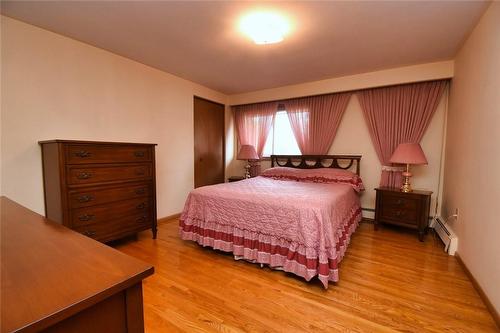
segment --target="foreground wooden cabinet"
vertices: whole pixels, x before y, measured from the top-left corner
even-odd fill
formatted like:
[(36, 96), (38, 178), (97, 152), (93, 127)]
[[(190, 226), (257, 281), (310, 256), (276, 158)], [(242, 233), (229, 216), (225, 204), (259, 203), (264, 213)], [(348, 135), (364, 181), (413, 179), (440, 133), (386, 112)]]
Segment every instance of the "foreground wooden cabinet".
[(151, 228), (155, 239), (157, 230), (155, 177), (155, 144), (149, 144), (101, 142), (63, 140), (39, 141), (42, 149), (43, 173), (46, 216), (50, 219), (92, 238), (104, 242), (113, 240)]
[(0, 332), (47, 332), (140, 333), (144, 332), (142, 288), (142, 280), (153, 273), (154, 268), (150, 265), (122, 253), (49, 220), (4, 197), (1, 197), (0, 241), (2, 258), (1, 265), (2, 272)]

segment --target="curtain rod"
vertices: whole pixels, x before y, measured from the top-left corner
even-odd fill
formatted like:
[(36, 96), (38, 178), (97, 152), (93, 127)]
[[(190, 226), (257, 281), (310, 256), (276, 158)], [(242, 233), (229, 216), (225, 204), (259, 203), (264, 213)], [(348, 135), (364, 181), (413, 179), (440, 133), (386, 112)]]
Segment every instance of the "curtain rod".
[(419, 83), (439, 81), (451, 81), (452, 78), (445, 78), (447, 79), (426, 80), (422, 81), (418, 81), (406, 83), (396, 84), (391, 84), (380, 86), (368, 88), (355, 89), (347, 90), (343, 90), (335, 92), (318, 94), (293, 97), (275, 100), (269, 100), (249, 103), (235, 104), (229, 106), (232, 107), (249, 105), (265, 103), (274, 102), (282, 102), (293, 99), (297, 99), (304, 98), (321, 96), (337, 94), (342, 93), (346, 93), (350, 92), (353, 93), (362, 91), (366, 90), (370, 90), (383, 88), (397, 86), (401, 86)]

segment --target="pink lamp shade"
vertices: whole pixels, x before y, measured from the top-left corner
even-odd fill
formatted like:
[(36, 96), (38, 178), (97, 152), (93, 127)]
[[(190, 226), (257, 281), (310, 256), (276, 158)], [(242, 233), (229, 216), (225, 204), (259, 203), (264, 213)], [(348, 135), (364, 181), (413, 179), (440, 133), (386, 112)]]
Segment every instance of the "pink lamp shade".
[(239, 151), (237, 158), (239, 160), (257, 160), (260, 158), (259, 157), (253, 145), (242, 145)]
[(409, 164), (429, 164), (422, 149), (419, 143), (402, 143), (398, 145), (398, 146), (390, 159), (390, 163)]

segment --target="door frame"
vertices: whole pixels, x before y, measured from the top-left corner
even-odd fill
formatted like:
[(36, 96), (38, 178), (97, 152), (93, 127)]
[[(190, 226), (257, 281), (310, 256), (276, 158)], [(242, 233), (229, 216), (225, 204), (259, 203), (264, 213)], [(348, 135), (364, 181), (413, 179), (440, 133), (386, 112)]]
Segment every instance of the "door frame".
[[(194, 144), (195, 126), (194, 119), (195, 105), (194, 103), (195, 99), (198, 99), (206, 101), (223, 107), (223, 116), (224, 114), (223, 120), (224, 122), (222, 139), (223, 149), (222, 153), (223, 163), (223, 183), (226, 182), (226, 171), (227, 167), (226, 162), (226, 105), (206, 98), (193, 94), (193, 99), (193, 153), (193, 158), (194, 156)], [(193, 189), (195, 185), (194, 162), (194, 158), (193, 160)]]

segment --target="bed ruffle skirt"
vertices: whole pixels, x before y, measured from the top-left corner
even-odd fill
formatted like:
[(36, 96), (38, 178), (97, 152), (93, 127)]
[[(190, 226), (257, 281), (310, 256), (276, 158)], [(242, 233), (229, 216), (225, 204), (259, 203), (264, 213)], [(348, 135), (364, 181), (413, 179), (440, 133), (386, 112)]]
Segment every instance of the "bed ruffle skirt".
[(352, 234), (355, 230), (362, 218), (360, 205), (354, 205), (351, 209), (344, 220), (334, 234), (335, 246), (321, 251), (314, 248), (308, 248), (301, 244), (272, 235), (241, 229), (235, 226), (225, 225), (212, 221), (207, 221), (183, 214), (180, 220), (180, 235), (183, 240), (195, 241), (202, 246), (233, 253), (235, 259), (244, 259), (251, 262), (268, 265), (270, 268), (277, 269), (292, 273), (301, 277), (308, 281), (317, 276), (326, 289), (329, 281), (335, 282), (339, 281), (339, 264), (344, 256)]

